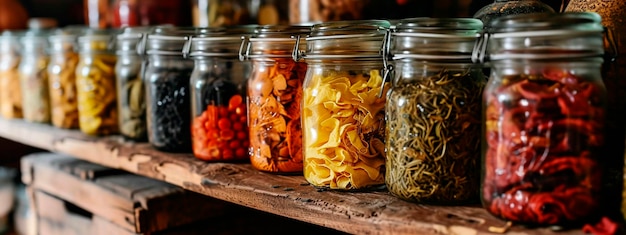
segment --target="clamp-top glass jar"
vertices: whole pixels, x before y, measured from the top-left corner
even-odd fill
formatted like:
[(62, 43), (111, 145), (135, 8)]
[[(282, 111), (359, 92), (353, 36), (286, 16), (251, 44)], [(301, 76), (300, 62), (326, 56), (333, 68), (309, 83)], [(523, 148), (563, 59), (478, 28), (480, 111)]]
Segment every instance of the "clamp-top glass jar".
[(192, 121), (191, 129), (193, 154), (196, 158), (207, 161), (225, 161), (244, 160), (248, 159), (247, 147), (249, 146), (245, 94), (245, 82), (250, 72), (250, 63), (239, 61), (238, 56), (242, 36), (251, 34), (255, 26), (240, 26), (227, 28), (210, 28), (189, 40), (185, 50), (187, 57), (192, 58), (195, 64), (191, 77), (191, 89)]
[(0, 37), (0, 114), (6, 118), (22, 118), (22, 98), (20, 85), (19, 72), (18, 70), (21, 58), (20, 51), (19, 53), (21, 47), (19, 41), (20, 33), (13, 31), (4, 31)]
[(22, 46), (22, 56), (19, 67), (20, 84), (22, 97), (22, 107), (23, 117), (26, 121), (42, 123), (46, 123), (50, 122), (50, 105), (47, 68), (49, 60), (49, 56), (47, 50), (49, 45), (47, 39), (49, 32), (40, 30), (30, 30), (21, 38)]
[(157, 27), (145, 36), (137, 48), (140, 54), (147, 55), (144, 76), (144, 81), (146, 92), (146, 99), (148, 134), (148, 140), (156, 149), (172, 152), (190, 152), (191, 148), (190, 118), (190, 78), (194, 65), (193, 60), (184, 60), (183, 55), (183, 48), (189, 36), (194, 35), (196, 31), (192, 29), (169, 27)]
[[(253, 71), (248, 84), (248, 105), (250, 133), (250, 157), (253, 167), (262, 171), (276, 173), (297, 173), (303, 171), (302, 154), (302, 139), (301, 116), (302, 88), (307, 68), (306, 63), (294, 61), (292, 57), (292, 53), (297, 40), (304, 42), (304, 37), (296, 37), (300, 35), (305, 36), (310, 32), (310, 27), (304, 26), (264, 26), (258, 28), (253, 36), (249, 40), (249, 44), (242, 46), (242, 58), (250, 58), (253, 63)], [(305, 43), (301, 43), (300, 49), (304, 49)]]
[(384, 115), (385, 97), (381, 95), (387, 92), (389, 84), (383, 81), (385, 66), (381, 50), (384, 39), (390, 25), (387, 21), (372, 20), (370, 21), (348, 21), (332, 22), (314, 25), (307, 40), (307, 47), (304, 57), (308, 65), (303, 91), (302, 127), (303, 131), (304, 175), (307, 181), (314, 186), (350, 190), (364, 189), (384, 184), (384, 147), (385, 124)]
[(443, 203), (460, 203), (477, 198), (480, 181), (480, 146), (482, 93), (486, 79), (479, 66), (472, 63), (471, 55), (484, 24), (478, 19), (450, 19), (418, 18), (400, 21), (391, 37), (391, 55), (394, 61), (395, 78), (388, 96), (385, 110), (386, 120), (386, 164), (385, 179), (388, 190), (394, 195), (405, 200), (420, 202)]
[(76, 51), (76, 45), (79, 29), (59, 29), (54, 35), (50, 36), (49, 41), (51, 46), (50, 55), (50, 61), (47, 69), (49, 81), (49, 86), (51, 110), (51, 120), (53, 125), (60, 128), (72, 129), (79, 127), (79, 117), (77, 100), (76, 79), (76, 68), (79, 61), (79, 57)]
[(494, 20), (488, 28), (489, 39), (487, 53), (493, 65), (491, 76), (484, 93), (484, 112), (485, 125), (483, 135), (483, 178), (482, 201), (488, 211), (499, 217), (517, 222), (546, 225), (568, 224), (582, 221), (596, 215), (599, 209), (603, 173), (601, 167), (607, 160), (601, 152), (603, 148), (606, 106), (606, 92), (601, 75), (601, 67), (603, 60), (603, 28), (596, 13), (567, 13), (563, 14), (542, 14), (504, 17)]
[(79, 126), (81, 131), (87, 134), (94, 135), (106, 135), (118, 133), (118, 117), (116, 87), (114, 68), (117, 59), (113, 51), (108, 47), (116, 31), (91, 29), (86, 31), (84, 35), (78, 38), (79, 54), (79, 63), (76, 69), (76, 83), (79, 117)]
[(499, 17), (510, 15), (514, 15), (534, 13), (554, 13), (555, 11), (548, 5), (544, 3), (540, 0), (494, 0), (494, 2), (485, 6), (477, 11), (474, 15), (474, 18), (480, 19), (484, 24), (484, 26), (489, 26), (490, 22)]
[(119, 126), (120, 134), (129, 139), (140, 141), (147, 139), (145, 88), (142, 81), (142, 69), (143, 61), (137, 51), (137, 46), (144, 34), (148, 34), (151, 28), (145, 27), (131, 27), (123, 29), (123, 32), (116, 36), (116, 54), (118, 58), (115, 68), (115, 72), (118, 95), (117, 99), (119, 114)]

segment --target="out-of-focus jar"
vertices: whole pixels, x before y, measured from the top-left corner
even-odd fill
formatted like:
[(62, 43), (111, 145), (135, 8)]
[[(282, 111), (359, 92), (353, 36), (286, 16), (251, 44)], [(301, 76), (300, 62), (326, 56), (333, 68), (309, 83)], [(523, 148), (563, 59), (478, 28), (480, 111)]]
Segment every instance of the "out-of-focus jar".
[[(291, 56), (297, 40), (302, 40), (299, 49), (303, 50), (306, 45), (304, 40), (310, 31), (310, 27), (302, 26), (264, 26), (257, 29), (255, 34), (249, 39), (249, 46), (241, 47), (249, 49), (242, 53), (244, 58), (250, 58), (253, 63), (253, 71), (249, 81), (247, 90), (248, 98), (248, 124), (250, 128), (250, 157), (252, 165), (258, 170), (275, 173), (297, 173), (303, 171), (302, 154), (302, 139), (301, 116), (302, 88), (307, 68), (306, 62), (295, 62)], [(302, 37), (296, 38), (299, 34)]]
[(348, 20), (360, 20), (367, 19), (366, 12), (367, 7), (374, 1), (370, 0), (332, 0), (334, 1), (326, 0), (289, 0), (289, 20), (291, 24), (297, 24), (321, 22)]
[(147, 127), (149, 141), (156, 149), (172, 152), (191, 152), (191, 130), (190, 91), (190, 78), (194, 65), (193, 60), (184, 60), (183, 55), (183, 48), (189, 36), (195, 35), (196, 31), (192, 29), (169, 27), (171, 28), (157, 27), (145, 37), (138, 47), (139, 53), (147, 56), (143, 81), (146, 91)]
[(84, 15), (85, 23), (88, 27), (95, 28), (104, 28), (108, 27), (110, 19), (109, 18), (109, 0), (84, 0), (83, 4), (84, 10)]
[(21, 57), (20, 52), (21, 47), (19, 41), (21, 33), (13, 31), (4, 31), (0, 37), (0, 114), (6, 118), (22, 118), (22, 101), (21, 88), (18, 68), (19, 66)]
[(388, 21), (349, 21), (333, 22), (315, 25), (307, 39), (307, 47), (304, 57), (308, 66), (303, 88), (302, 120), (304, 157), (304, 178), (314, 186), (348, 190), (364, 189), (384, 184), (385, 159), (384, 154), (385, 124), (384, 115), (385, 97), (381, 95), (388, 91), (389, 85), (383, 78), (385, 68), (381, 51), (384, 36), (390, 26)]
[(142, 81), (142, 73), (143, 59), (138, 53), (136, 48), (143, 35), (150, 32), (150, 28), (146, 27), (131, 27), (123, 29), (123, 32), (116, 36), (116, 54), (118, 58), (115, 67), (115, 73), (117, 88), (117, 97), (119, 116), (119, 126), (120, 134), (127, 138), (139, 141), (147, 139), (145, 88)]
[(288, 0), (261, 0), (258, 8), (258, 12), (255, 13), (258, 25), (289, 25), (289, 16), (288, 11), (289, 5)]
[(106, 135), (118, 133), (118, 114), (116, 98), (115, 66), (117, 58), (113, 51), (108, 47), (116, 31), (91, 29), (78, 38), (79, 56), (79, 63), (76, 69), (76, 84), (79, 115), (79, 126), (81, 131), (87, 134), (94, 135)]
[(50, 60), (47, 70), (49, 82), (49, 91), (51, 110), (51, 120), (53, 125), (60, 128), (72, 129), (79, 127), (79, 119), (77, 99), (76, 80), (75, 76), (79, 58), (76, 48), (77, 38), (80, 31), (76, 30), (65, 29), (59, 30), (49, 37), (50, 47)]
[(192, 17), (193, 25), (197, 27), (213, 27), (226, 26), (250, 24), (257, 23), (251, 11), (258, 8), (260, 6), (252, 6), (249, 4), (253, 1), (243, 0), (192, 0)]
[(484, 92), (484, 99), (483, 176), (482, 201), (489, 212), (503, 219), (529, 224), (558, 225), (587, 222), (598, 215), (601, 196), (604, 190), (602, 182), (603, 174), (601, 167), (609, 161), (603, 152), (605, 138), (606, 90), (602, 81), (601, 68), (603, 60), (603, 28), (596, 13), (568, 13), (508, 16), (495, 19), (488, 27), (490, 36), (487, 45), (487, 53), (493, 66), (490, 80)]
[(251, 34), (254, 27), (241, 26), (228, 29), (222, 28), (212, 28), (198, 36), (191, 38), (188, 44), (188, 57), (194, 60), (195, 66), (191, 75), (192, 117), (192, 144), (194, 156), (199, 159), (207, 161), (237, 161), (249, 159), (247, 149), (249, 145), (246, 107), (245, 82), (250, 73), (250, 63), (246, 61), (239, 61), (238, 56), (242, 35)]
[(483, 26), (481, 20), (464, 18), (452, 19), (419, 18), (400, 21), (392, 34), (391, 53), (395, 66), (395, 77), (392, 88), (388, 94), (385, 111), (386, 119), (386, 164), (385, 179), (388, 190), (395, 196), (410, 201), (443, 204), (457, 204), (477, 198), (480, 184), (480, 140), (482, 108), (482, 91), (487, 80), (482, 72), (481, 67), (472, 63), (471, 56)]
[(483, 7), (476, 12), (473, 17), (479, 19), (483, 22), (485, 27), (489, 26), (490, 22), (495, 19), (499, 17), (510, 15), (526, 14), (531, 13), (554, 13), (555, 11), (548, 5), (544, 3), (540, 0), (494, 0), (494, 2), (490, 4)]
[(19, 67), (19, 74), (23, 108), (22, 106), (23, 117), (26, 121), (42, 123), (46, 123), (50, 122), (50, 110), (49, 87), (47, 69), (49, 58), (47, 51), (49, 44), (47, 40), (50, 32), (38, 30), (31, 30), (26, 33), (25, 36), (20, 39), (22, 43), (22, 56)]

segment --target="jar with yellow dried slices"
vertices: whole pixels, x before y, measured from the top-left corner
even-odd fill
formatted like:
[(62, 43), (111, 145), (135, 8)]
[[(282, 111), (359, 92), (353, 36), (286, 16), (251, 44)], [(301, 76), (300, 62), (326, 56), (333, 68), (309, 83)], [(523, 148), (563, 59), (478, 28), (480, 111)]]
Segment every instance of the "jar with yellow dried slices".
[(5, 118), (22, 118), (22, 99), (18, 69), (21, 59), (19, 37), (22, 33), (14, 31), (4, 31), (0, 37), (0, 114)]
[(71, 29), (60, 29), (49, 37), (50, 46), (50, 61), (47, 68), (49, 83), (49, 90), (51, 110), (51, 121), (53, 125), (60, 128), (73, 129), (79, 127), (78, 107), (77, 100), (76, 79), (75, 74), (79, 58), (76, 48), (77, 37), (81, 30), (77, 28)]
[(385, 98), (383, 94), (390, 88), (383, 78), (387, 71), (381, 50), (386, 35), (390, 26), (390, 22), (379, 20), (369, 20), (367, 21), (345, 21), (325, 23), (314, 25), (309, 36), (306, 40), (306, 52), (294, 52), (294, 56), (303, 56), (308, 66), (303, 88), (302, 123), (303, 134), (304, 176), (313, 186), (344, 190), (357, 190), (370, 189), (384, 184), (384, 147), (385, 122), (384, 117)]
[(82, 36), (78, 37), (79, 53), (79, 63), (76, 69), (76, 80), (78, 104), (79, 116), (79, 126), (81, 131), (87, 134), (94, 135), (103, 135), (114, 134), (118, 132), (118, 117), (115, 72), (114, 70), (117, 58), (113, 51), (110, 49), (109, 44), (115, 32), (108, 30), (102, 30), (90, 29)]

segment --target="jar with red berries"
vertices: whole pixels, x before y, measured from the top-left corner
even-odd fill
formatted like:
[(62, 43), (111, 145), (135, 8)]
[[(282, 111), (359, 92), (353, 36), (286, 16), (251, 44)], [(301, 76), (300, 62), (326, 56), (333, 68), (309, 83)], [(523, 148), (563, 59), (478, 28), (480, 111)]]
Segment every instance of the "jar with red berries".
[(223, 28), (208, 28), (198, 36), (190, 38), (187, 43), (185, 54), (194, 61), (194, 69), (191, 75), (190, 84), (191, 88), (192, 122), (191, 129), (193, 154), (196, 158), (206, 161), (234, 161), (247, 160), (249, 143), (247, 122), (245, 88), (245, 81), (250, 71), (250, 63), (237, 60), (242, 36), (252, 32), (254, 26), (239, 26), (227, 29)]
[(603, 29), (599, 15), (592, 13), (566, 13), (562, 14), (537, 14), (496, 18), (488, 27), (489, 39), (484, 49), (493, 66), (490, 78), (483, 95), (484, 109), (482, 198), (483, 204), (489, 212), (501, 218), (515, 222), (536, 225), (569, 225), (575, 223), (585, 223), (597, 217), (602, 207), (600, 197), (604, 194), (603, 181), (604, 174), (602, 167), (608, 160), (603, 152), (605, 138), (606, 92), (600, 69), (603, 62)]

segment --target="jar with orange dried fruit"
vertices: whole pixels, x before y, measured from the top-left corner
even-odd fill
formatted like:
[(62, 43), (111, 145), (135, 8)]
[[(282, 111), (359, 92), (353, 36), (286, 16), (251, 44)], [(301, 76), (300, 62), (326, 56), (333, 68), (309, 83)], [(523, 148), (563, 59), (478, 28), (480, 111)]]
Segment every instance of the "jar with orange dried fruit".
[[(307, 68), (306, 63), (295, 61), (290, 57), (298, 39), (304, 41), (304, 35), (309, 33), (311, 27), (303, 26), (263, 26), (258, 28), (249, 40), (244, 40), (246, 51), (242, 51), (242, 59), (251, 59), (253, 63), (253, 70), (251, 78), (248, 82), (248, 105), (250, 133), (250, 151), (251, 163), (256, 169), (267, 172), (284, 174), (302, 172), (302, 146), (301, 113), (300, 106), (302, 99), (302, 86)], [(300, 44), (303, 50), (305, 42)], [(303, 35), (301, 38), (296, 35)]]
[(250, 63), (237, 60), (242, 34), (251, 33), (254, 27), (248, 26), (239, 26), (228, 29), (220, 28), (211, 28), (207, 29), (199, 35), (188, 39), (185, 54), (194, 61), (194, 69), (191, 76), (192, 118), (191, 132), (193, 153), (196, 158), (206, 161), (239, 161), (248, 159), (247, 149), (249, 145), (245, 96), (245, 80), (249, 75)]

